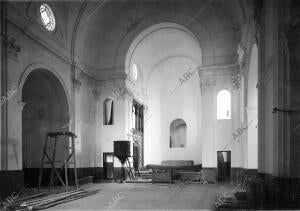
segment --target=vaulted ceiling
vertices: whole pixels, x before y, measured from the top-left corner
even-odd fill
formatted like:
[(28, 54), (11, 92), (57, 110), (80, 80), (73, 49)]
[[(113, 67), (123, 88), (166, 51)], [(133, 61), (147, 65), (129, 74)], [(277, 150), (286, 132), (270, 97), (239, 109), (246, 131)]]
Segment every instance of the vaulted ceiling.
[(75, 43), (75, 51), (76, 57), (83, 66), (87, 69), (89, 73), (95, 76), (106, 74), (111, 74), (124, 72), (125, 66), (125, 60), (128, 49), (133, 40), (145, 29), (155, 24), (166, 22), (170, 22), (182, 25), (194, 33), (199, 41), (203, 54), (203, 65), (208, 65), (231, 64), (236, 62), (237, 56), (237, 47), (241, 40), (243, 26), (249, 16), (249, 12), (251, 5), (250, 1), (236, 0), (134, 0), (108, 0), (100, 2), (92, 1), (85, 4), (76, 5), (84, 8), (78, 26)]
[(245, 24), (251, 15), (253, 15), (253, 0), (103, 0), (101, 1), (50, 1), (47, 3), (51, 6), (57, 20), (57, 25), (56, 30), (52, 33), (46, 32), (44, 28), (41, 26), (39, 14), (39, 5), (42, 3), (38, 1), (18, 2), (9, 2), (11, 8), (9, 15), (13, 22), (18, 18), (22, 23), (23, 32), (29, 31), (45, 43), (52, 43), (54, 50), (64, 55), (72, 60), (73, 55), (77, 65), (81, 66), (91, 75), (97, 78), (101, 78), (108, 75), (124, 73), (125, 68), (125, 61), (128, 50), (135, 38), (146, 29), (156, 24), (163, 23), (173, 23), (181, 25), (193, 33), (200, 43), (202, 54), (202, 65), (209, 65), (232, 64), (237, 61), (237, 48), (241, 40)]

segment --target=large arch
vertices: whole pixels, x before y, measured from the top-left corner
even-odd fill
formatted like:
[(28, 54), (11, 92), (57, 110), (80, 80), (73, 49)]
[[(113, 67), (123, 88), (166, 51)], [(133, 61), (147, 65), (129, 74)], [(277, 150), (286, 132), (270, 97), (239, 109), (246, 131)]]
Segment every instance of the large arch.
[[(198, 37), (186, 27), (176, 23), (166, 22), (153, 25), (141, 32), (130, 45), (127, 52), (125, 61), (126, 73), (129, 73), (134, 63), (138, 65), (143, 77), (136, 84), (143, 89), (136, 91), (144, 92), (148, 99), (144, 102), (147, 110), (146, 120), (144, 130), (144, 142), (145, 164), (159, 164), (164, 160), (192, 160), (196, 163), (201, 163), (200, 121), (201, 113), (201, 94), (197, 67), (202, 66), (202, 51)], [(187, 147), (181, 148), (169, 148), (169, 132), (170, 122), (178, 118), (184, 119), (189, 126), (187, 133)], [(155, 158), (149, 155), (156, 153)]]
[[(69, 130), (70, 112), (68, 98), (63, 86), (59, 79), (49, 70), (40, 68), (31, 71), (28, 74), (25, 81), (21, 83), (21, 99), (24, 105), (22, 113), (22, 164), (24, 172), (24, 180), (25, 184), (36, 185), (37, 183), (38, 170), (40, 166), (40, 160), (42, 155), (44, 143), (47, 132), (56, 131), (64, 131)], [(59, 141), (57, 144), (56, 153), (56, 160), (63, 160), (66, 150), (64, 147), (64, 143)]]
[[(154, 24), (149, 27), (145, 29), (139, 34), (135, 37), (135, 38), (131, 43), (126, 54), (125, 61), (125, 72), (128, 73), (134, 52), (139, 45), (141, 43), (148, 37), (152, 34), (160, 30), (167, 29), (176, 29), (182, 31), (186, 33), (200, 46), (201, 41), (199, 39), (192, 31), (185, 26), (174, 22), (164, 22), (162, 23)], [(197, 60), (202, 61), (202, 51), (201, 54)]]
[[(65, 80), (63, 78), (59, 73), (59, 72), (52, 67), (44, 63), (38, 62), (33, 62), (26, 67), (19, 78), (18, 83), (18, 95), (17, 93), (18, 101), (21, 102), (22, 102), (22, 93), (24, 84), (31, 72), (38, 69), (43, 69), (48, 71), (52, 73), (59, 81), (62, 86), (63, 90), (66, 95), (68, 103), (68, 107), (71, 108), (71, 100), (68, 87)], [(69, 114), (71, 118), (71, 110)]]
[[(220, 64), (231, 64), (235, 62), (236, 58), (236, 45), (240, 42), (241, 34), (241, 29), (238, 23), (243, 21), (243, 13), (238, 3), (234, 1), (222, 4), (202, 2), (198, 2), (192, 7), (186, 2), (179, 2), (188, 8), (179, 7), (175, 10), (171, 9), (166, 3), (159, 9), (151, 2), (148, 9), (140, 7), (140, 3), (127, 2), (125, 3), (107, 2), (103, 4), (97, 3), (93, 5), (89, 4), (83, 16), (83, 20), (80, 26), (83, 30), (78, 31), (77, 39), (81, 41), (76, 43), (76, 47), (75, 51), (80, 59), (79, 63), (86, 67), (87, 70), (100, 79), (102, 75), (117, 74), (122, 74), (127, 67), (124, 64), (127, 55), (127, 51), (138, 35), (151, 26), (165, 22), (170, 22), (184, 26), (194, 33), (201, 44), (203, 52), (203, 64), (207, 65)], [(89, 17), (86, 11), (91, 11), (96, 7), (95, 11)], [(118, 18), (111, 14), (118, 14)], [(209, 25), (206, 20), (210, 20)], [(231, 30), (222, 30), (226, 28)], [(110, 49), (105, 51), (102, 49)], [(129, 19), (126, 17), (133, 17)]]

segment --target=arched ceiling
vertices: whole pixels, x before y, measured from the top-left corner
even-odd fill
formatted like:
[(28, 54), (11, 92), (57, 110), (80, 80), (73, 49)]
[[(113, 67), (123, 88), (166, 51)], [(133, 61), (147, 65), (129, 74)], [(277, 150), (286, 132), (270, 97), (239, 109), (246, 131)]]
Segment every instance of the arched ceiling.
[(108, 0), (100, 2), (93, 1), (89, 2), (79, 23), (75, 44), (75, 57), (82, 66), (92, 75), (97, 78), (106, 75), (111, 75), (120, 73), (124, 73), (126, 55), (129, 47), (135, 38), (144, 30), (152, 25), (164, 22), (173, 22), (184, 26), (194, 33), (198, 40), (201, 46), (203, 55), (203, 65), (231, 64), (236, 62), (237, 56), (237, 47), (241, 40), (242, 34), (242, 26), (245, 22), (247, 15), (247, 6), (244, 0), (175, 0), (127, 0), (121, 1)]

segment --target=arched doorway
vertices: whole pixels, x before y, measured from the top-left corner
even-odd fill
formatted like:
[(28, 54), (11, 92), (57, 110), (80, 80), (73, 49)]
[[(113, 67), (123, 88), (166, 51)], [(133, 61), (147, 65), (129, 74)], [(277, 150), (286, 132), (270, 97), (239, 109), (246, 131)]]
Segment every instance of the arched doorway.
[[(24, 173), (24, 185), (36, 186), (39, 172), (40, 164), (46, 133), (52, 131), (63, 131), (68, 130), (69, 112), (68, 100), (62, 85), (55, 75), (49, 71), (44, 69), (36, 69), (28, 75), (22, 89), (22, 100), (25, 104), (22, 114), (22, 162)], [(56, 150), (56, 158), (59, 159), (64, 156), (65, 151), (63, 143), (58, 143)]]
[(258, 48), (256, 44), (254, 44), (251, 51), (251, 55), (250, 59), (248, 75), (247, 90), (247, 108), (246, 106), (247, 114), (248, 129), (247, 134), (247, 161), (246, 168), (251, 169), (258, 169), (258, 120), (257, 116), (258, 110), (258, 91), (257, 87), (258, 79)]

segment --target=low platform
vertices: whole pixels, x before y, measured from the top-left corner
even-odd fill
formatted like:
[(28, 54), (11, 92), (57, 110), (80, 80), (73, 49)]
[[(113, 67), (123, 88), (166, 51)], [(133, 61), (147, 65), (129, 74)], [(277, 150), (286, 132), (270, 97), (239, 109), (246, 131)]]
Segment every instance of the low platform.
[(153, 164), (155, 165), (147, 165), (146, 167), (147, 169), (146, 174), (144, 173), (141, 174), (143, 178), (148, 178), (152, 178), (153, 182), (157, 182), (172, 183), (173, 181), (180, 180), (195, 182), (200, 182), (202, 165), (193, 165), (193, 161), (187, 160), (168, 160), (166, 161), (162, 161), (162, 165)]

